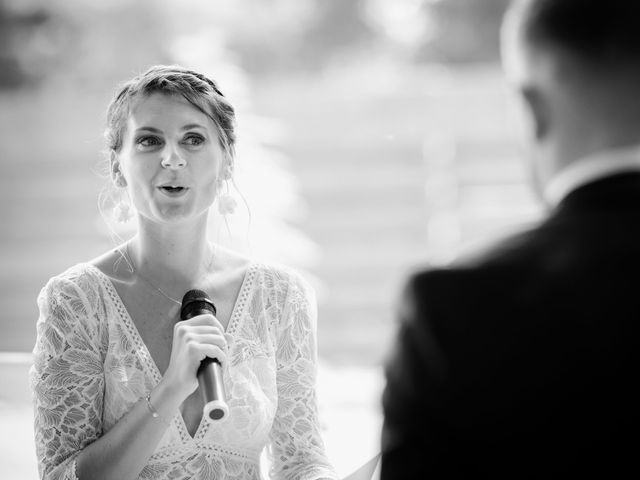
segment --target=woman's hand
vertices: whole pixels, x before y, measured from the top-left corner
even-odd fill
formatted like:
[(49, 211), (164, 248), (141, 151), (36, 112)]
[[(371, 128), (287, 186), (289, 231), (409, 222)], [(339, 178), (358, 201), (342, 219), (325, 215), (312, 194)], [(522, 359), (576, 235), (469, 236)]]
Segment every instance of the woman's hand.
[(164, 378), (170, 388), (175, 390), (186, 399), (198, 386), (196, 374), (202, 360), (208, 357), (217, 358), (221, 364), (226, 362), (227, 345), (223, 328), (219, 321), (211, 314), (203, 314), (184, 321), (177, 322), (174, 328), (171, 354), (169, 363)]

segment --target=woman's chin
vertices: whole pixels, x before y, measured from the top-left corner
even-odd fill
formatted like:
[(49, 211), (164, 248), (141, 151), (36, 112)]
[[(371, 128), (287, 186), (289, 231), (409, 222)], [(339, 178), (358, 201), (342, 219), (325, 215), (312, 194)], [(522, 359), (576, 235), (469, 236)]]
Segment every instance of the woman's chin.
[(202, 218), (206, 218), (208, 212), (208, 208), (202, 211), (197, 211), (192, 208), (186, 208), (183, 206), (170, 208), (164, 208), (156, 212), (155, 221), (165, 224), (183, 224), (201, 220)]

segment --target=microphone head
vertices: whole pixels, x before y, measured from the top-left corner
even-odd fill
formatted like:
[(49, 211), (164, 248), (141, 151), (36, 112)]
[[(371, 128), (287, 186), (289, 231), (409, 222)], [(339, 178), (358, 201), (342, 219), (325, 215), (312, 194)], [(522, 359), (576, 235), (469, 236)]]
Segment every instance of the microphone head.
[(185, 293), (182, 300), (182, 304), (180, 316), (181, 320), (186, 320), (195, 316), (207, 313), (211, 313), (215, 316), (217, 312), (214, 304), (207, 294), (207, 293), (201, 290), (193, 289)]

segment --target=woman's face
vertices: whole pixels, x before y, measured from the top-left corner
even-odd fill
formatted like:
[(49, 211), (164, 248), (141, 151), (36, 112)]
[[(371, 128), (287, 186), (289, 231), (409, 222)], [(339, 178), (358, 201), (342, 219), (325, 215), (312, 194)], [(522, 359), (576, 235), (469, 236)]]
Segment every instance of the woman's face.
[(175, 223), (205, 214), (216, 198), (224, 157), (219, 142), (216, 127), (210, 118), (179, 96), (155, 93), (138, 100), (127, 121), (122, 147), (115, 160), (127, 184), (128, 193), (138, 213), (147, 219), (161, 223)]

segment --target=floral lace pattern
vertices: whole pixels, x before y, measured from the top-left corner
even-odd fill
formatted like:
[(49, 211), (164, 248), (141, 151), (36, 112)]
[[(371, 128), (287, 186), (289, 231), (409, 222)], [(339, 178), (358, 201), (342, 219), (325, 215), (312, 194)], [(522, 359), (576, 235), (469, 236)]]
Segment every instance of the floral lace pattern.
[[(338, 478), (326, 459), (318, 425), (315, 391), (316, 359), (316, 305), (312, 290), (296, 273), (283, 268), (252, 264), (247, 272), (227, 328), (228, 360), (223, 366), (223, 375), (230, 413), (227, 419), (210, 429), (208, 421), (202, 420), (193, 438), (188, 432), (182, 416), (177, 412), (139, 478), (147, 479), (261, 479), (259, 456), (266, 446), (271, 460), (271, 478), (294, 479)], [(34, 400), (35, 438), (41, 479), (75, 479), (75, 459), (82, 449), (108, 431), (161, 380), (161, 376), (126, 309), (109, 279), (91, 264), (82, 263), (51, 279), (38, 296), (40, 314), (37, 324), (37, 338), (30, 377)]]

